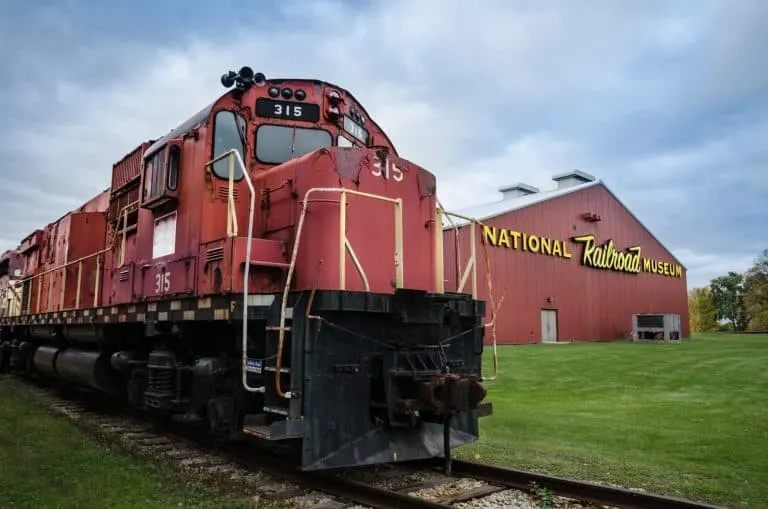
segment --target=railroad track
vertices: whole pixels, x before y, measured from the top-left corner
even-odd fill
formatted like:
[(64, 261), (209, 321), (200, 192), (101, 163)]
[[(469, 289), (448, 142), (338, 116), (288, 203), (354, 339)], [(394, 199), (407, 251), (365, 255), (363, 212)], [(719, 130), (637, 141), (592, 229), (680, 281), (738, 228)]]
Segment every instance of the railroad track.
[(247, 497), (267, 504), (271, 502), (302, 509), (412, 509), (569, 508), (602, 507), (672, 509), (716, 509), (716, 506), (637, 491), (454, 459), (450, 476), (444, 473), (442, 459), (319, 472), (301, 472), (279, 447), (243, 447), (243, 443), (216, 443), (196, 421), (149, 422), (145, 415), (126, 410), (94, 393), (78, 391), (63, 394), (27, 380), (11, 379), (52, 409), (64, 415), (82, 427), (122, 446), (129, 452), (162, 460), (191, 477), (216, 486), (239, 497)]

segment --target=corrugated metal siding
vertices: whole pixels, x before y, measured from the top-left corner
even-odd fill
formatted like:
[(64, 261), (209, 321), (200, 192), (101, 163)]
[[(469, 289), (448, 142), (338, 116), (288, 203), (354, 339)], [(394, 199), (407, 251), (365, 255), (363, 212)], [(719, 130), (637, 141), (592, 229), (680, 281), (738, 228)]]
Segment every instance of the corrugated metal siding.
[(147, 141), (138, 146), (121, 160), (113, 165), (111, 189), (113, 193), (118, 191), (127, 184), (140, 176), (142, 161), (142, 157), (144, 153), (149, 147), (152, 141)]
[[(672, 313), (681, 315), (683, 337), (689, 337), (686, 280), (684, 268), (681, 278), (643, 272), (631, 274), (581, 266), (582, 246), (569, 241), (570, 237), (593, 233), (599, 245), (612, 238), (619, 252), (634, 244), (642, 247), (641, 257), (675, 263), (674, 258), (653, 237), (601, 184), (575, 193), (563, 196), (484, 221), (488, 225), (564, 240), (571, 258), (567, 259), (501, 247), (487, 246), (496, 301), (505, 292), (504, 300), (497, 319), (497, 340), (501, 343), (533, 343), (541, 341), (541, 309), (557, 309), (558, 341), (607, 340), (628, 337), (632, 327), (632, 315), (636, 313)], [(446, 291), (456, 290), (456, 273), (453, 230), (446, 230), (444, 239)], [(481, 232), (478, 228), (478, 297), (488, 301), (486, 273)], [(461, 229), (461, 256), (465, 266), (469, 254), (469, 228)], [(601, 221), (592, 224), (581, 217), (586, 211), (601, 215)], [(469, 284), (464, 290), (472, 290)]]

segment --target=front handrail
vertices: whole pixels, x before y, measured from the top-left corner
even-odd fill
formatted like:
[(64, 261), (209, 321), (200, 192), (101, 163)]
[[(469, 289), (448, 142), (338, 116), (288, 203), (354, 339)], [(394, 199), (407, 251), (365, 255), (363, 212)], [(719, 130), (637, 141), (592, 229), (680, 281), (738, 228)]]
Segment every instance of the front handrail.
[(250, 175), (246, 169), (239, 151), (235, 148), (221, 154), (206, 164), (207, 169), (219, 161), (229, 157), (228, 192), (228, 203), (227, 232), (229, 236), (237, 235), (237, 224), (234, 201), (234, 175), (235, 161), (239, 165), (249, 189), (250, 196), (249, 203), (249, 220), (247, 232), (246, 261), (244, 268), (243, 291), (243, 302), (242, 349), (242, 370), (241, 379), (244, 389), (249, 392), (264, 392), (264, 386), (256, 387), (248, 385), (247, 376), (248, 311), (249, 268), (250, 270), (255, 201), (255, 190)]
[[(340, 227), (342, 227), (340, 238), (340, 259), (343, 260), (347, 251), (349, 252), (354, 264), (361, 276), (365, 288), (369, 291), (369, 283), (358, 258), (346, 236), (344, 229), (346, 218), (345, 204), (347, 194), (355, 195), (388, 201), (395, 204), (396, 240), (395, 262), (396, 266), (396, 286), (403, 287), (402, 240), (402, 200), (390, 198), (343, 188), (311, 188), (305, 195), (291, 259), (282, 297), (280, 321), (278, 328), (278, 352), (275, 372), (276, 380), (276, 392), (279, 397), (290, 399), (296, 396), (292, 391), (283, 392), (280, 383), (280, 369), (282, 350), (286, 329), (285, 325), (288, 294), (295, 267), (309, 196), (314, 193), (323, 192), (340, 192), (342, 196), (341, 200)], [(242, 364), (241, 383), (247, 392), (265, 392), (265, 386), (254, 387), (248, 384), (247, 377), (248, 308), (249, 272), (251, 257), (255, 203), (255, 188), (239, 152), (235, 148), (221, 154), (206, 164), (206, 169), (224, 159), (229, 159), (228, 178), (228, 201), (227, 232), (228, 236), (237, 235), (237, 223), (234, 199), (234, 171), (236, 162), (241, 170), (249, 190), (249, 209), (246, 251), (246, 261), (244, 269), (243, 287)], [(345, 266), (340, 260), (340, 285), (345, 286)]]
[(355, 265), (361, 276), (367, 291), (369, 287), (365, 273), (346, 235), (346, 198), (348, 194), (393, 203), (395, 207), (395, 278), (396, 288), (402, 288), (404, 283), (403, 248), (403, 230), (402, 199), (388, 197), (340, 187), (330, 188), (311, 188), (305, 193), (288, 271), (282, 297), (280, 320), (278, 328), (278, 347), (275, 374), (277, 396), (289, 399), (295, 395), (291, 391), (283, 393), (280, 381), (280, 373), (284, 338), (286, 329), (285, 324), (288, 294), (296, 263), (310, 195), (317, 193), (340, 193), (339, 238), (339, 254), (340, 286), (342, 290), (346, 288), (346, 253), (348, 249)]
[[(454, 231), (457, 248), (456, 263), (457, 269), (461, 268), (459, 244), (459, 228), (451, 218), (455, 217), (467, 221), (470, 225), (470, 258), (458, 284), (457, 292), (461, 293), (468, 279), (470, 268), (472, 272), (472, 293), (473, 299), (477, 299), (476, 225), (482, 227), (487, 226), (478, 219), (457, 213), (447, 211), (438, 200), (436, 211), (435, 221), (438, 238), (436, 240), (436, 275), (438, 279), (437, 292), (444, 293), (443, 266), (442, 215), (446, 216)], [(486, 279), (491, 312), (491, 322), (483, 324), (483, 328), (490, 328), (491, 332), (493, 352), (493, 377), (482, 377), (483, 382), (496, 380), (498, 373), (498, 358), (496, 328), (496, 320), (498, 311), (504, 299), (504, 292), (498, 303), (494, 303), (493, 286), (487, 244), (482, 243), (486, 272)]]
[[(477, 297), (477, 275), (476, 252), (475, 240), (476, 238), (476, 225), (484, 226), (479, 220), (460, 214), (448, 211), (440, 206), (436, 209), (440, 212), (439, 216), (447, 216), (449, 220), (453, 225), (456, 236), (456, 242), (458, 242), (458, 229), (451, 220), (451, 216), (468, 221), (470, 224), (470, 235), (471, 239), (470, 246), (470, 256), (465, 269), (462, 274), (460, 281), (457, 281), (458, 285), (457, 292), (461, 294), (465, 286), (470, 275), (471, 269), (472, 283), (472, 295), (475, 300)], [(456, 262), (458, 267), (460, 267), (461, 261), (458, 255)], [(442, 232), (442, 222), (436, 226)]]
[[(305, 193), (290, 262), (282, 296), (280, 318), (278, 329), (278, 348), (275, 373), (276, 391), (278, 396), (287, 399), (295, 398), (297, 394), (291, 391), (282, 391), (280, 376), (283, 346), (286, 329), (285, 324), (289, 291), (294, 272), (310, 195), (315, 193), (328, 192), (341, 193), (339, 222), (340, 226), (340, 283), (343, 289), (345, 285), (346, 262), (342, 262), (348, 250), (366, 288), (369, 291), (369, 285), (361, 264), (346, 236), (345, 228), (346, 220), (346, 194), (381, 200), (395, 204), (395, 228), (396, 244), (395, 253), (396, 287), (402, 289), (404, 272), (403, 267), (403, 219), (401, 198), (391, 198), (350, 189), (338, 188), (311, 188)], [(227, 225), (228, 235), (236, 235), (237, 226), (234, 202), (234, 170), (236, 162), (240, 168), (249, 190), (249, 209), (246, 252), (243, 281), (243, 309), (241, 375), (241, 381), (245, 391), (264, 393), (265, 386), (254, 387), (248, 384), (247, 377), (248, 309), (249, 272), (251, 257), (255, 203), (255, 188), (238, 150), (232, 149), (221, 154), (207, 163), (206, 168), (229, 157), (228, 192), (228, 212)], [(494, 354), (494, 376), (482, 380), (492, 380), (496, 379), (498, 366), (496, 345), (495, 322), (497, 307), (492, 305), (492, 322), (483, 326), (492, 328)], [(471, 221), (473, 234), (475, 224), (483, 224), (475, 219), (446, 211), (440, 203), (440, 213)], [(476, 262), (471, 265), (473, 272), (473, 299), (476, 294)], [(486, 267), (489, 287), (491, 286), (489, 263)], [(471, 250), (473, 260), (475, 260), (474, 235)], [(466, 284), (470, 265), (468, 264), (463, 280)], [(442, 222), (436, 224), (436, 229), (442, 233)], [(435, 253), (442, 257), (443, 253)]]

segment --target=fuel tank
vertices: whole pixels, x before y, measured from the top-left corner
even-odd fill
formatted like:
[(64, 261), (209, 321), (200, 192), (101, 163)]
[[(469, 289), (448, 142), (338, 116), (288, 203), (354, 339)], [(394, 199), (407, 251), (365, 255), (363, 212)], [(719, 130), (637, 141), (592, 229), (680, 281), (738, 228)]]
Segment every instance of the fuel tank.
[(36, 349), (33, 359), (33, 362), (37, 372), (45, 376), (56, 376), (55, 363), (57, 355), (60, 351), (60, 349), (49, 346), (41, 346)]
[(105, 352), (94, 352), (70, 348), (60, 349), (49, 346), (42, 346), (37, 348), (34, 355), (34, 364), (38, 372), (75, 384), (90, 387), (105, 393), (114, 394), (119, 393), (119, 386), (117, 378), (110, 364), (110, 354)]

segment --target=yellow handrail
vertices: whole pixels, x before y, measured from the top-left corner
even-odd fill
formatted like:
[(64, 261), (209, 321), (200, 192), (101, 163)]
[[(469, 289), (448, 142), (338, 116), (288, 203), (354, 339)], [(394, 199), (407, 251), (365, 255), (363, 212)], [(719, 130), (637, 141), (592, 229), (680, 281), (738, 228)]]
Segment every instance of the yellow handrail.
[[(455, 232), (455, 241), (457, 245), (457, 257), (456, 262), (457, 268), (461, 267), (459, 244), (459, 229), (450, 217), (454, 217), (465, 220), (470, 224), (470, 258), (458, 284), (457, 293), (462, 292), (469, 276), (471, 268), (472, 280), (472, 293), (473, 299), (477, 299), (476, 226), (487, 226), (475, 218), (447, 211), (438, 200), (435, 217), (436, 225), (436, 258), (435, 263), (439, 284), (437, 288), (439, 293), (444, 293), (443, 274), (444, 259), (443, 261), (442, 216), (446, 215)], [(482, 377), (482, 381), (494, 381), (498, 375), (498, 360), (496, 326), (497, 313), (504, 299), (504, 292), (498, 304), (494, 302), (492, 280), (487, 245), (483, 242), (483, 252), (485, 261), (486, 275), (491, 314), (491, 321), (482, 327), (491, 329), (493, 353), (493, 377)]]
[[(439, 218), (441, 223), (436, 223), (436, 229), (440, 232), (441, 238), (440, 247), (442, 248), (442, 216), (447, 216), (452, 224), (455, 231), (456, 241), (458, 244), (458, 229), (450, 218), (454, 217), (468, 221), (470, 225), (470, 257), (460, 279), (457, 283), (458, 287), (457, 292), (461, 294), (471, 273), (472, 279), (472, 295), (475, 300), (477, 297), (477, 277), (476, 248), (475, 244), (476, 232), (475, 226), (484, 224), (476, 219), (456, 213), (445, 210), (442, 206), (437, 207), (436, 222)], [(444, 262), (442, 260), (443, 254), (442, 249), (436, 255), (441, 258), (440, 264), (436, 264), (442, 266)], [(461, 262), (459, 253), (456, 262), (459, 267)]]
[[(115, 238), (113, 238), (112, 247), (114, 247), (116, 240), (118, 234), (122, 235), (120, 254), (118, 263), (118, 267), (122, 267), (124, 263), (127, 237), (127, 228), (128, 230), (127, 221), (128, 213), (129, 209), (139, 204), (140, 199), (123, 206), (118, 214), (117, 230)], [(119, 228), (121, 218), (123, 221), (123, 229)]]
[[(311, 192), (337, 192), (341, 193), (340, 202), (339, 229), (339, 257), (340, 289), (346, 289), (346, 253), (349, 252), (351, 258), (362, 279), (366, 291), (370, 290), (369, 282), (362, 266), (346, 234), (346, 207), (348, 194), (389, 202), (395, 204), (395, 262), (396, 272), (395, 276), (397, 288), (402, 288), (404, 276), (403, 267), (403, 231), (402, 200), (398, 198), (391, 198), (344, 188), (312, 188), (305, 195), (305, 203)], [(300, 235), (297, 231), (297, 240)], [(301, 214), (305, 213), (304, 207)]]
[[(73, 265), (78, 264), (78, 294), (76, 298), (76, 308), (79, 307), (79, 299), (82, 262), (101, 255), (111, 250), (111, 245), (110, 247), (66, 263), (20, 280), (23, 284), (30, 280), (30, 287), (29, 291), (31, 295), (34, 288), (34, 281), (56, 271), (63, 270), (66, 275), (66, 268)], [(97, 257), (96, 283), (93, 308), (98, 306), (101, 263), (101, 259)], [(64, 276), (62, 281), (61, 298), (61, 302), (60, 306), (64, 311), (63, 303), (66, 284), (66, 277)], [(42, 282), (38, 288), (36, 308), (36, 312), (40, 313), (40, 303), (42, 292), (39, 291), (42, 286)], [(49, 292), (48, 296), (49, 302), (48, 304), (50, 308), (51, 291), (53, 280), (49, 278)]]
[[(395, 204), (395, 247), (396, 288), (402, 288), (404, 271), (403, 262), (403, 222), (402, 199), (396, 199), (344, 188), (312, 188), (305, 193), (290, 262), (282, 296), (280, 320), (278, 328), (278, 352), (275, 373), (276, 391), (279, 397), (289, 399), (295, 396), (291, 391), (283, 392), (280, 383), (280, 366), (282, 359), (282, 348), (286, 329), (285, 325), (288, 295), (294, 271), (310, 194), (322, 192), (341, 192), (340, 205), (345, 205), (347, 194), (382, 200)], [(239, 151), (232, 149), (206, 163), (206, 169), (225, 158), (229, 158), (227, 236), (236, 236), (238, 228), (234, 200), (234, 174), (235, 162), (240, 168), (249, 190), (249, 222), (247, 231), (246, 258), (243, 279), (243, 291), (242, 358), (241, 381), (245, 390), (251, 392), (265, 392), (265, 386), (253, 387), (248, 384), (247, 377), (248, 304), (249, 282), (255, 202), (255, 191), (252, 179), (245, 166)], [(340, 286), (346, 288), (346, 264), (343, 260), (348, 251), (367, 291), (369, 290), (368, 280), (358, 258), (345, 234), (346, 216), (346, 206), (340, 206), (339, 223), (340, 227), (339, 252)], [(475, 219), (459, 214), (448, 212), (440, 205), (438, 213), (469, 220), (472, 224), (473, 241), (471, 245), (471, 261), (465, 270), (464, 284), (468, 276), (468, 271), (472, 268), (473, 298), (476, 298), (477, 277), (476, 272), (476, 255), (474, 243), (475, 224), (483, 224)], [(482, 380), (492, 380), (496, 379), (498, 366), (496, 345), (495, 320), (498, 307), (492, 305), (492, 321), (483, 327), (492, 327), (494, 354), (494, 376)], [(436, 276), (443, 265), (442, 252), (442, 220), (436, 223), (436, 255), (439, 259), (436, 269)], [(437, 277), (438, 291), (443, 292), (442, 274)], [(490, 265), (486, 263), (488, 282), (490, 288)]]
[[(62, 281), (60, 295), (60, 307), (62, 311), (65, 310), (64, 306), (66, 285), (67, 285), (66, 269), (70, 266), (77, 264), (78, 266), (76, 302), (74, 309), (80, 308), (81, 295), (82, 269), (83, 262), (97, 256), (96, 278), (94, 292), (93, 308), (99, 306), (102, 262), (100, 255), (112, 250), (117, 242), (117, 234), (110, 243), (105, 249), (77, 259), (73, 261), (67, 261), (63, 264), (28, 277), (18, 280), (23, 283), (30, 281), (30, 287), (29, 292), (32, 293), (34, 288), (34, 281), (56, 271), (62, 270)], [(116, 233), (122, 234), (122, 238), (120, 258), (120, 267), (123, 263), (127, 231), (127, 213), (130, 208), (138, 204), (138, 200), (123, 206), (118, 215), (118, 229)], [(38, 287), (38, 291), (36, 305), (36, 312), (40, 313), (40, 308), (42, 292), (40, 292), (42, 282)], [(52, 290), (53, 280), (49, 278), (48, 308), (52, 297)], [(124, 219), (123, 226), (123, 230), (119, 229), (120, 219)]]
[[(265, 386), (255, 387), (249, 385), (247, 381), (248, 298), (249, 274), (251, 255), (255, 201), (255, 191), (252, 179), (245, 166), (239, 151), (233, 149), (223, 153), (206, 163), (206, 169), (210, 170), (212, 165), (224, 159), (229, 159), (228, 177), (227, 236), (237, 236), (238, 228), (234, 196), (234, 174), (235, 164), (239, 165), (250, 193), (249, 208), (249, 221), (247, 233), (246, 256), (243, 279), (243, 307), (242, 344), (242, 384), (245, 390), (251, 392), (264, 392)], [(286, 329), (285, 324), (288, 293), (295, 266), (309, 195), (318, 192), (342, 192), (341, 202), (346, 203), (346, 195), (349, 194), (387, 201), (395, 204), (396, 244), (395, 256), (396, 274), (396, 285), (399, 289), (403, 285), (402, 234), (402, 200), (390, 198), (343, 188), (313, 188), (306, 192), (293, 252), (283, 293), (279, 331), (278, 356), (276, 368), (276, 383), (278, 395), (284, 398), (290, 398), (294, 396), (291, 392), (283, 392), (279, 381), (282, 346)], [(344, 261), (345, 253), (349, 252), (354, 264), (360, 275), (366, 290), (369, 290), (369, 283), (358, 257), (345, 234), (340, 234), (339, 244), (340, 260), (340, 284), (343, 289), (346, 285), (346, 265)], [(346, 216), (346, 207), (342, 205), (339, 220), (341, 232), (345, 232)]]
[(361, 275), (367, 291), (369, 288), (367, 279), (359, 260), (352, 249), (346, 234), (346, 198), (348, 194), (393, 203), (395, 211), (395, 282), (396, 288), (402, 288), (404, 283), (403, 246), (403, 231), (402, 198), (392, 198), (345, 188), (311, 188), (305, 193), (296, 233), (293, 249), (282, 297), (280, 320), (278, 328), (278, 344), (275, 374), (276, 391), (278, 396), (289, 399), (294, 395), (290, 392), (284, 393), (281, 388), (280, 375), (283, 345), (286, 328), (285, 324), (288, 295), (292, 278), (294, 272), (310, 195), (317, 193), (340, 193), (339, 238), (339, 283), (342, 290), (346, 288), (346, 260), (345, 256), (348, 249), (355, 265)]
[(442, 221), (443, 215), (441, 207), (437, 207), (435, 211), (435, 217), (434, 221), (435, 227), (435, 258), (434, 262), (435, 268), (435, 289), (436, 293), (441, 294), (445, 292), (444, 257), (443, 234)]
[[(221, 160), (228, 159), (228, 187), (227, 210), (227, 221), (226, 225), (228, 237), (234, 237), (238, 235), (238, 226), (234, 196), (234, 172), (236, 159), (239, 164), (248, 184), (253, 197), (253, 187), (250, 175), (248, 175), (239, 153), (235, 148), (221, 154), (204, 165), (209, 171), (213, 165)], [(233, 157), (233, 154), (237, 154), (237, 158)], [(251, 218), (253, 212), (251, 208)]]

